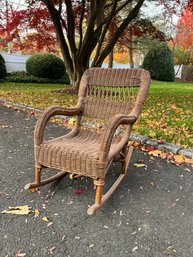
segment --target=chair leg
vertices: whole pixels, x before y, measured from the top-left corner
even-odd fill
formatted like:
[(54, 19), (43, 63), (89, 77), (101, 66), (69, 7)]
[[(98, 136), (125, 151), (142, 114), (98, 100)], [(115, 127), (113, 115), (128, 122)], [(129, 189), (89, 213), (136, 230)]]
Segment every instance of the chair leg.
[(110, 197), (117, 188), (125, 176), (130, 162), (133, 150), (133, 146), (129, 146), (129, 148), (127, 152), (125, 148), (123, 153), (124, 155), (125, 156), (123, 161), (122, 162), (122, 167), (120, 173), (121, 173), (114, 183), (106, 193), (102, 196), (103, 188), (104, 184), (104, 180), (95, 180), (94, 183), (96, 187), (96, 193), (95, 204), (94, 204), (88, 208), (87, 213), (87, 214), (91, 215), (95, 213)]
[(41, 186), (45, 185), (66, 175), (68, 173), (64, 171), (63, 172), (59, 172), (59, 173), (47, 179), (43, 180), (41, 180), (41, 168), (37, 167), (35, 167), (35, 181), (33, 183), (29, 183), (25, 185), (24, 189), (26, 190), (34, 188), (37, 188)]
[(101, 205), (102, 195), (103, 190), (103, 186), (96, 186), (96, 190), (95, 203), (97, 205)]

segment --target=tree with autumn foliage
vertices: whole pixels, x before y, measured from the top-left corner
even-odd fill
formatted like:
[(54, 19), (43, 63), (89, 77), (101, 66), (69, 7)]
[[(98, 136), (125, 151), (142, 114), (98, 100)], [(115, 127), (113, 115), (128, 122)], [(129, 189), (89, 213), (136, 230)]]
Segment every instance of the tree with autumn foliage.
[(175, 63), (179, 65), (184, 64), (193, 64), (193, 1), (189, 1), (189, 2), (182, 12), (178, 21), (176, 32), (176, 36), (171, 40), (170, 44), (173, 50)]
[(0, 39), (0, 48), (4, 49), (8, 47), (10, 52), (21, 51), (26, 54), (32, 54), (43, 51), (47, 52), (58, 53), (59, 47), (57, 41), (54, 27), (53, 23), (50, 18), (48, 10), (44, 7), (39, 6), (39, 8), (29, 8), (25, 5), (16, 4), (16, 3), (4, 0), (0, 4)]
[(150, 20), (141, 18), (142, 19), (137, 19), (128, 26), (118, 40), (118, 45), (123, 46), (124, 46), (129, 49), (129, 51), (130, 67), (133, 68), (134, 66), (133, 56), (134, 52), (141, 51), (141, 44), (140, 44), (143, 40), (143, 46), (145, 42), (144, 38), (151, 38), (151, 41), (156, 40), (161, 41), (165, 41), (166, 39), (164, 33), (157, 29)]
[[(49, 0), (42, 0), (40, 1), (29, 1), (31, 7), (33, 5), (37, 8), (40, 3), (44, 3), (49, 12), (54, 25), (57, 37), (63, 57), (68, 75), (69, 75), (71, 83), (75, 89), (79, 87), (79, 83), (83, 73), (89, 66), (90, 56), (95, 48), (95, 54), (90, 67), (101, 66), (104, 60), (109, 54), (126, 28), (138, 15), (141, 8), (147, 0), (109, 0), (57, 0), (53, 1)], [(105, 39), (108, 34), (110, 25), (116, 16), (122, 16), (123, 18), (118, 25), (116, 30), (114, 31), (113, 36), (108, 42), (104, 44)], [(155, 0), (158, 4), (162, 3), (166, 8), (168, 10), (174, 10), (174, 6), (180, 1), (176, 0), (171, 0), (169, 3), (165, 0)], [(124, 10), (127, 6), (129, 7), (127, 11)], [(131, 1), (132, 3), (132, 9), (131, 6)]]
[(191, 7), (193, 5), (188, 4), (187, 6), (182, 13), (181, 16), (178, 21), (177, 28), (177, 33), (176, 38), (177, 44), (185, 48), (186, 49), (188, 49), (193, 46), (193, 11)]
[[(137, 17), (142, 7), (149, 0), (70, 0), (28, 0), (28, 11), (38, 10), (40, 9), (48, 12), (53, 25), (55, 30), (56, 35), (61, 51), (69, 78), (74, 88), (78, 89), (83, 72), (89, 67), (90, 56), (95, 48), (95, 55), (90, 66), (101, 66), (104, 60), (112, 50), (120, 37), (129, 24)], [(168, 0), (153, 0), (148, 2), (154, 2), (158, 4), (163, 4), (164, 10), (174, 11), (177, 5), (181, 1), (177, 0), (166, 1)], [(112, 23), (117, 16), (122, 17), (118, 22), (116, 29), (113, 31), (113, 35), (109, 41), (105, 43), (105, 39), (109, 33), (109, 29)]]

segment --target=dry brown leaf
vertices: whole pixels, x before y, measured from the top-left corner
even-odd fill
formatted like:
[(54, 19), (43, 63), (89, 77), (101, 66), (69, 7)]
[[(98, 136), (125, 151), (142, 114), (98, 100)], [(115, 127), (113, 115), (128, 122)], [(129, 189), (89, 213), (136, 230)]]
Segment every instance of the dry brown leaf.
[(9, 207), (9, 209), (7, 210), (2, 211), (1, 213), (5, 214), (9, 214), (22, 215), (26, 215), (30, 213), (31, 211), (30, 209), (32, 208), (27, 205), (24, 206), (19, 206), (13, 207)]

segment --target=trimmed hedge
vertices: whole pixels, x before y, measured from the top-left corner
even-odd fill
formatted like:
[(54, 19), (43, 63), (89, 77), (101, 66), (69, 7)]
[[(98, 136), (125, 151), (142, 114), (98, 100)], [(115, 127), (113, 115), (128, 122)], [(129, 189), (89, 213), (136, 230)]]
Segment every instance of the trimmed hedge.
[(0, 79), (4, 78), (5, 76), (6, 78), (7, 72), (5, 64), (5, 61), (3, 57), (2, 56), (1, 54), (0, 56)]
[(164, 43), (162, 43), (155, 47), (150, 50), (149, 51), (145, 57), (142, 66), (145, 69), (150, 71), (151, 77), (153, 79), (161, 81), (168, 81), (173, 82), (175, 78), (175, 75), (173, 57), (172, 52), (168, 46)]
[(9, 82), (22, 83), (46, 83), (63, 84), (69, 84), (70, 82), (68, 75), (65, 73), (63, 77), (59, 79), (55, 79), (43, 78), (36, 77), (32, 75), (30, 75), (24, 71), (18, 71), (16, 72), (8, 73), (6, 77), (4, 77), (1, 81)]
[(28, 59), (26, 63), (26, 69), (29, 74), (38, 77), (43, 78), (56, 79), (60, 79), (66, 73), (65, 70), (64, 62), (58, 57), (52, 54), (35, 54)]

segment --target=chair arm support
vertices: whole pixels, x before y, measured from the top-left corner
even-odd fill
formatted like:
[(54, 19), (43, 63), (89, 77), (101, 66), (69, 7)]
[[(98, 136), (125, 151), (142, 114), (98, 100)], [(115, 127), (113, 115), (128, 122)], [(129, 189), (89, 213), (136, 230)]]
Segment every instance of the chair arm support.
[(114, 134), (116, 130), (120, 125), (131, 124), (131, 125), (134, 124), (137, 119), (137, 117), (133, 115), (124, 115), (120, 114), (112, 117), (112, 118), (105, 129), (101, 138), (99, 145), (100, 154), (99, 158), (104, 161), (106, 159), (107, 159), (111, 144)]
[(48, 108), (42, 113), (37, 122), (35, 127), (34, 138), (34, 142), (36, 146), (40, 145), (43, 141), (43, 135), (45, 127), (50, 118), (56, 115), (63, 115), (70, 116), (79, 115), (81, 114), (81, 110), (78, 108), (77, 107), (71, 108), (57, 107), (53, 106)]

